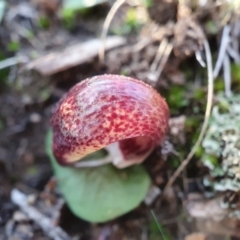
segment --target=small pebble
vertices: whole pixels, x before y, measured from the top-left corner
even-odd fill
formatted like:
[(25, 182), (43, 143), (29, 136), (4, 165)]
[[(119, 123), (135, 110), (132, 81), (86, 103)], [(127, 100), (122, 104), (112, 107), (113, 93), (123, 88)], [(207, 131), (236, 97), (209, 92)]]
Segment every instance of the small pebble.
[(15, 211), (17, 212), (14, 212), (13, 216), (13, 220), (17, 222), (19, 222), (28, 221), (29, 219), (24, 213), (20, 211)]
[(30, 194), (27, 198), (27, 200), (28, 204), (32, 205), (36, 202), (37, 196), (34, 194)]
[(149, 189), (147, 194), (144, 200), (144, 203), (148, 206), (150, 206), (156, 199), (159, 195), (160, 195), (161, 191), (157, 186), (152, 185)]
[(36, 113), (32, 113), (29, 118), (30, 120), (30, 122), (35, 123), (39, 123), (41, 120), (42, 119), (40, 114)]
[(193, 234), (189, 234), (189, 235), (185, 237), (185, 240), (207, 240), (207, 236), (203, 233), (191, 233)]

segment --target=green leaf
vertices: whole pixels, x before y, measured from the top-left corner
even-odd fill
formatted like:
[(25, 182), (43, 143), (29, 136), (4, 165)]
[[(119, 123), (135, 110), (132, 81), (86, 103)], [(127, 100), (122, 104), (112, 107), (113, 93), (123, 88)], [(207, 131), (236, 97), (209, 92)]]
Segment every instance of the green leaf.
[(189, 104), (189, 100), (188, 97), (186, 97), (187, 90), (186, 90), (185, 86), (172, 86), (170, 89), (169, 93), (167, 97), (167, 101), (169, 105), (170, 109), (175, 110), (179, 110), (179, 108), (187, 106)]
[(8, 51), (13, 52), (14, 52), (18, 51), (20, 47), (20, 43), (17, 41), (13, 41), (9, 42), (7, 47)]
[(120, 170), (116, 168), (111, 164), (94, 168), (85, 168), (77, 169), (70, 167), (63, 167), (58, 164), (55, 159), (52, 152), (52, 132), (50, 131), (47, 137), (47, 152), (51, 160), (51, 163), (58, 181), (60, 190), (73, 213), (77, 216), (88, 221), (97, 223), (109, 221), (122, 215), (136, 208), (142, 201), (146, 195), (150, 185), (150, 179), (145, 169), (140, 165), (127, 168), (128, 169)]
[(153, 1), (151, 0), (143, 0), (143, 3), (145, 7), (151, 7), (153, 5)]
[(37, 23), (39, 27), (43, 28), (44, 29), (48, 29), (50, 27), (50, 23), (49, 19), (45, 16), (41, 16), (39, 19), (38, 23)]
[(63, 3), (63, 9), (66, 10), (79, 10), (89, 8), (99, 4), (105, 3), (108, 1), (106, 0), (90, 0), (92, 1), (88, 0), (64, 0)]
[(217, 33), (219, 29), (219, 28), (216, 22), (209, 20), (205, 25), (205, 26), (207, 30), (210, 34), (217, 34)]

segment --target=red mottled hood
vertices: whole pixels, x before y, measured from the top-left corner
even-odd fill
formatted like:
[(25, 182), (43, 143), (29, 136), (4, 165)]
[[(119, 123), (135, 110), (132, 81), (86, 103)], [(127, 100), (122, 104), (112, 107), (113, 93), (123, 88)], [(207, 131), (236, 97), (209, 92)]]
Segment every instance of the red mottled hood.
[(141, 81), (129, 77), (114, 75), (101, 75), (84, 80), (74, 86), (60, 101), (51, 120), (53, 131), (53, 151), (56, 158), (60, 163), (65, 164), (71, 163), (79, 160), (90, 153), (105, 147), (109, 150), (110, 154), (117, 149), (121, 156), (118, 160), (113, 160), (113, 164), (119, 167), (123, 167), (142, 162), (155, 146), (161, 142), (167, 133), (168, 126), (169, 110), (167, 104), (163, 98), (150, 86)]

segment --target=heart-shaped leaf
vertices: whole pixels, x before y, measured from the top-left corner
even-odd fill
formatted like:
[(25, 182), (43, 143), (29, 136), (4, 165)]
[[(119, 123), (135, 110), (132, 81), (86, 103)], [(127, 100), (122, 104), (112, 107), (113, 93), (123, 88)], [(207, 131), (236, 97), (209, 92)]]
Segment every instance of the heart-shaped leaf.
[(56, 176), (58, 181), (59, 188), (72, 212), (79, 217), (88, 221), (97, 223), (109, 221), (130, 211), (137, 207), (145, 197), (149, 188), (150, 183), (150, 179), (145, 169), (139, 165), (133, 166), (123, 170), (116, 169), (112, 164), (110, 164), (99, 167), (77, 169), (70, 167), (63, 167), (58, 164), (53, 155), (51, 145), (52, 147), (52, 132), (49, 132), (47, 139), (47, 152), (50, 158)]

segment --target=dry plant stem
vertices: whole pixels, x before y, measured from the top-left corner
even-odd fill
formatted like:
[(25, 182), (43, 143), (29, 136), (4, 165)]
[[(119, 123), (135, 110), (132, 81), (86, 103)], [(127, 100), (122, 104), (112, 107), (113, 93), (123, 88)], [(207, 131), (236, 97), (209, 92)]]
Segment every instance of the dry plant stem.
[(228, 97), (232, 96), (231, 95), (231, 78), (230, 61), (229, 56), (226, 54), (224, 59), (223, 66), (224, 81), (225, 85), (225, 95)]
[(50, 219), (37, 210), (37, 209), (28, 203), (28, 199), (26, 195), (20, 191), (16, 189), (13, 189), (11, 193), (11, 200), (12, 200), (14, 204), (18, 205), (23, 212), (32, 220), (38, 225), (39, 225), (46, 234), (51, 238), (55, 240), (71, 240), (71, 237), (58, 226), (55, 226), (51, 219)]
[(229, 44), (230, 39), (229, 35), (231, 30), (231, 27), (228, 25), (226, 25), (223, 30), (223, 32), (221, 42), (220, 49), (218, 57), (213, 73), (213, 78), (215, 79), (218, 75), (222, 65), (223, 65), (224, 58)]
[(43, 50), (44, 48), (44, 47), (41, 41), (35, 37), (33, 36), (29, 37), (29, 30), (23, 26), (17, 23), (15, 23), (15, 29), (18, 34), (22, 37), (26, 39), (35, 49), (39, 50)]
[(240, 33), (240, 25), (239, 21), (235, 21), (233, 28), (233, 29), (231, 37), (232, 45), (235, 53), (236, 52), (239, 56), (239, 40), (238, 40)]
[(163, 39), (159, 46), (159, 48), (152, 65), (151, 64), (150, 71), (152, 72), (150, 72), (148, 77), (149, 79), (150, 80), (156, 83), (160, 77), (163, 69), (168, 59), (173, 47), (172, 43), (170, 43), (165, 39)]
[(163, 38), (159, 45), (159, 47), (157, 53), (153, 62), (151, 65), (150, 70), (152, 72), (156, 71), (157, 67), (158, 66), (161, 59), (164, 53), (168, 43), (168, 40), (165, 38)]
[(74, 164), (74, 167), (79, 168), (92, 167), (96, 167), (108, 164), (112, 162), (112, 158), (110, 155), (106, 157), (105, 158), (93, 160), (85, 161), (81, 161)]
[(197, 141), (190, 152), (187, 157), (181, 164), (171, 177), (166, 186), (164, 190), (165, 193), (172, 185), (176, 179), (188, 164), (194, 155), (201, 143), (208, 126), (210, 116), (212, 107), (213, 95), (213, 82), (214, 80), (213, 75), (212, 58), (210, 49), (209, 44), (207, 40), (205, 40), (204, 43), (204, 47), (206, 56), (206, 60), (208, 73), (208, 92), (206, 109), (204, 122), (199, 136)]
[(168, 43), (166, 47), (165, 51), (161, 60), (159, 66), (157, 70), (156, 78), (159, 79), (161, 75), (163, 69), (170, 55), (173, 48), (173, 44), (172, 43)]
[(239, 64), (240, 62), (240, 56), (238, 52), (233, 48), (235, 47), (233, 47), (230, 45), (229, 44), (227, 51), (231, 58), (232, 56), (233, 59), (235, 64)]
[(133, 52), (138, 52), (140, 51), (149, 45), (152, 41), (152, 39), (148, 38), (143, 38), (143, 39), (139, 41), (141, 42), (136, 43), (133, 47)]
[(107, 35), (108, 30), (112, 20), (114, 16), (118, 10), (126, 1), (127, 0), (117, 0), (113, 5), (108, 14), (105, 20), (103, 25), (103, 29), (101, 34), (101, 38), (102, 44), (99, 49), (99, 58), (101, 62), (104, 62), (105, 52), (105, 42)]

